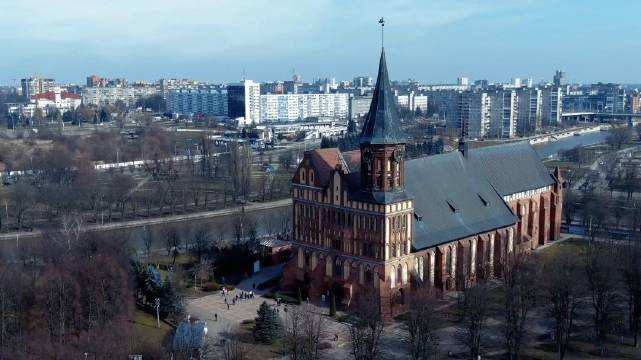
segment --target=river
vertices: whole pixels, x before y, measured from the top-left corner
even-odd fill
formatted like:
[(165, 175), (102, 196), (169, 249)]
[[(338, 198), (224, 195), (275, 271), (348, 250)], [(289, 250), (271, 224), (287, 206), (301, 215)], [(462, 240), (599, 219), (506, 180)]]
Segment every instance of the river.
[[(577, 146), (587, 146), (605, 142), (608, 133), (598, 131), (584, 134), (580, 136), (571, 136), (557, 141), (534, 145), (541, 158), (545, 158), (565, 150), (571, 149)], [(213, 229), (230, 227), (231, 220), (234, 216), (223, 216), (223, 217), (186, 222), (184, 224), (180, 224), (183, 229), (188, 229), (199, 224), (204, 225)], [(289, 212), (291, 206), (278, 208), (261, 210), (253, 214), (261, 225), (265, 225), (268, 219), (276, 218), (284, 212)], [(142, 248), (142, 243), (137, 230), (130, 229), (124, 230), (114, 230), (124, 236), (129, 236), (131, 247), (138, 248)], [(6, 256), (15, 250), (15, 241), (6, 241), (0, 241), (0, 257)], [(154, 247), (158, 248), (162, 248), (162, 241), (158, 240)], [(258, 230), (260, 235), (265, 232), (264, 226), (260, 226)], [(228, 238), (233, 237), (229, 228), (226, 237)], [(29, 241), (28, 238), (21, 241)]]
[(546, 158), (554, 155), (562, 151), (568, 150), (578, 146), (587, 146), (602, 143), (604, 143), (609, 132), (603, 131), (597, 131), (593, 132), (585, 133), (580, 136), (572, 136), (561, 139), (557, 141), (533, 145), (541, 158)]

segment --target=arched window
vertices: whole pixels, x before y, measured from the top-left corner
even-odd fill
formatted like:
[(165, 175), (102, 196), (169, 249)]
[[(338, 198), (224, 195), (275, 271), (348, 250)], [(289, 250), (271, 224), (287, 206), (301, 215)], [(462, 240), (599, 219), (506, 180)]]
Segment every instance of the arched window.
[(334, 266), (333, 275), (337, 277), (339, 277), (343, 276), (343, 268), (341, 263), (340, 260), (336, 259), (334, 262)]
[(397, 269), (397, 277), (399, 286), (402, 286), (403, 284), (403, 266), (399, 265), (399, 266)]
[(446, 249), (446, 273), (449, 274), (451, 273), (452, 259), (452, 251), (451, 247), (448, 246)]
[(395, 267), (392, 267), (390, 271), (390, 287), (393, 288), (396, 286), (396, 271)]

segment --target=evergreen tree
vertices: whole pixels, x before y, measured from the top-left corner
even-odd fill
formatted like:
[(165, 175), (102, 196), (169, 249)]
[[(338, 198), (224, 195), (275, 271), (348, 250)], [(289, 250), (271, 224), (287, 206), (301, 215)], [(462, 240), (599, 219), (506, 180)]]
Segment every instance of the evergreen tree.
[(260, 306), (257, 312), (257, 316), (255, 320), (254, 336), (256, 340), (265, 343), (270, 344), (281, 337), (283, 333), (283, 324), (278, 314), (275, 309), (273, 309), (264, 301)]
[(185, 310), (184, 309), (182, 298), (175, 290), (168, 279), (165, 279), (162, 289), (162, 293), (160, 297), (160, 307), (161, 313), (164, 317), (168, 317), (177, 318), (183, 315)]

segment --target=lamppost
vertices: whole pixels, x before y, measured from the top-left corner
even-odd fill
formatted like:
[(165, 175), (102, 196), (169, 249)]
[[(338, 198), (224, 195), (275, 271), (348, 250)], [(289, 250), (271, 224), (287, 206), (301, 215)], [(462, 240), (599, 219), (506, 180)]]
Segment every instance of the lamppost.
[(156, 298), (155, 301), (155, 305), (157, 316), (157, 327), (160, 328), (159, 312), (160, 302), (160, 298)]

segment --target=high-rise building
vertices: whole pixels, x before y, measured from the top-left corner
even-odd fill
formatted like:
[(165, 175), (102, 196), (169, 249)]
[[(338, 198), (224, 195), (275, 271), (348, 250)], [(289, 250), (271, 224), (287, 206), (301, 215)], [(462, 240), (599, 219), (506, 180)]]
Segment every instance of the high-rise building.
[(463, 114), (467, 113), (467, 119), (462, 120), (466, 122), (467, 138), (483, 138), (488, 136), (490, 128), (491, 110), (491, 104), (490, 97), (487, 92), (475, 91), (470, 91), (461, 95), (464, 97), (463, 104), (467, 104), (468, 110)]
[(500, 138), (512, 138), (516, 136), (516, 125), (518, 114), (518, 96), (517, 92), (513, 90), (502, 89), (490, 93), (491, 100), (490, 131), (490, 136)]
[(564, 72), (560, 70), (556, 70), (553, 80), (553, 85), (556, 87), (562, 87), (566, 85), (566, 76)]
[(458, 78), (457, 79), (457, 84), (461, 86), (469, 86), (469, 78), (465, 77), (460, 77)]
[(548, 86), (542, 89), (542, 109), (541, 122), (543, 127), (558, 126), (561, 121), (563, 96), (561, 88), (554, 86)]
[(35, 77), (21, 79), (22, 95), (26, 97), (26, 98), (30, 98), (36, 95), (41, 93), (52, 92), (55, 87), (55, 79), (46, 79)]
[(244, 80), (239, 83), (227, 85), (228, 101), (228, 115), (232, 118), (244, 118), (244, 124), (258, 124), (261, 120), (260, 115), (261, 111), (260, 106), (260, 97), (261, 95), (260, 84), (251, 80)]
[(517, 136), (529, 136), (535, 134), (541, 127), (542, 103), (542, 92), (540, 89), (528, 87), (517, 88), (517, 92), (519, 101), (518, 106), (517, 129)]

